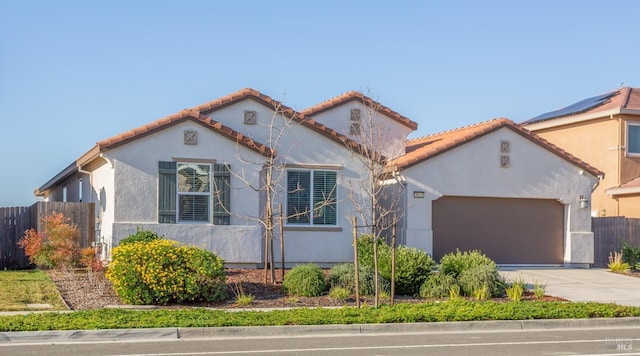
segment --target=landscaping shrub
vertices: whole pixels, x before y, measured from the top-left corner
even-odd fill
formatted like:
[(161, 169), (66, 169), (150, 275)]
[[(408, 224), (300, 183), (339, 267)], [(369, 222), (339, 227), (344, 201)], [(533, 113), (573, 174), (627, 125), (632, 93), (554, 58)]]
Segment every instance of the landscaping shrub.
[(427, 279), (422, 285), (419, 292), (421, 297), (425, 298), (434, 299), (440, 299), (449, 297), (451, 288), (455, 285), (457, 285), (457, 281), (452, 275), (448, 275), (441, 272), (430, 275)]
[(119, 246), (125, 245), (138, 242), (142, 242), (147, 243), (164, 238), (160, 236), (155, 232), (150, 230), (143, 230), (140, 228), (138, 228), (135, 234), (130, 235), (119, 242)]
[(106, 275), (112, 283), (116, 293), (125, 303), (136, 304), (166, 304), (174, 302), (179, 303), (197, 301), (213, 302), (223, 300), (226, 296), (226, 283), (224, 269), (224, 261), (211, 252), (192, 246), (184, 246), (175, 241), (164, 239), (156, 239), (149, 242), (138, 242), (126, 243), (113, 249), (112, 260)]
[(340, 301), (346, 301), (352, 296), (352, 292), (349, 289), (341, 287), (332, 287), (329, 292), (329, 297)]
[(496, 263), (478, 250), (460, 252), (458, 249), (455, 253), (451, 252), (443, 256), (440, 261), (440, 271), (445, 274), (451, 275), (456, 279), (462, 271), (470, 269), (477, 266), (484, 265), (497, 269)]
[[(432, 258), (425, 251), (404, 246), (400, 246), (396, 248), (396, 293), (403, 295), (412, 295), (418, 293), (421, 286), (428, 277), (435, 264)], [(378, 264), (380, 276), (385, 280), (391, 281), (391, 259), (392, 249), (383, 239), (378, 238)], [(358, 259), (360, 266), (367, 266), (373, 269), (373, 237), (370, 235), (363, 235), (358, 240)]]
[(635, 247), (631, 245), (625, 241), (623, 241), (622, 254), (622, 261), (630, 266), (631, 271), (635, 271), (637, 268), (637, 266), (640, 261), (640, 247)]
[[(331, 268), (327, 279), (330, 288), (338, 287), (348, 289), (353, 295), (355, 292), (355, 269), (353, 264), (340, 264)], [(360, 265), (359, 268), (359, 287), (360, 295), (365, 296), (375, 296), (375, 285), (374, 281), (375, 277), (373, 267)], [(379, 282), (380, 290), (385, 291), (390, 291), (390, 283), (381, 276), (379, 276)]]
[(616, 252), (610, 253), (609, 258), (608, 268), (613, 272), (623, 272), (631, 268), (632, 267), (628, 264), (630, 263), (623, 262), (622, 252)]
[(71, 268), (76, 267), (80, 259), (81, 251), (79, 242), (80, 234), (76, 224), (70, 224), (70, 219), (65, 217), (62, 213), (55, 212), (43, 218), (41, 222), (43, 227), (42, 232), (37, 232), (33, 228), (26, 231), (24, 235), (18, 243), (19, 246), (23, 248), (31, 263), (40, 267), (57, 268)]
[[(431, 273), (435, 263), (427, 252), (415, 248), (411, 248), (404, 246), (399, 246), (396, 250), (396, 275), (395, 277), (396, 293), (402, 295), (413, 295), (419, 293), (420, 287), (427, 279)], [(390, 280), (391, 274), (390, 266), (388, 271), (381, 271), (382, 275), (386, 278), (387, 272)]]
[(324, 274), (321, 268), (315, 264), (311, 263), (296, 266), (289, 271), (284, 277), (283, 286), (284, 290), (292, 295), (310, 297), (320, 296), (325, 290)]
[(485, 288), (489, 296), (497, 296), (501, 294), (500, 288), (502, 284), (500, 275), (495, 265), (483, 264), (476, 266), (461, 271), (457, 279), (458, 283), (461, 287), (463, 295), (468, 296), (474, 296), (478, 290)]
[[(361, 266), (365, 266), (374, 267), (374, 258), (373, 254), (374, 246), (374, 237), (371, 235), (362, 235), (357, 239), (358, 259), (358, 264)], [(390, 268), (391, 247), (381, 238), (377, 238), (378, 246), (378, 261), (379, 269), (382, 270), (382, 264), (388, 263)], [(390, 256), (387, 263), (387, 256)]]

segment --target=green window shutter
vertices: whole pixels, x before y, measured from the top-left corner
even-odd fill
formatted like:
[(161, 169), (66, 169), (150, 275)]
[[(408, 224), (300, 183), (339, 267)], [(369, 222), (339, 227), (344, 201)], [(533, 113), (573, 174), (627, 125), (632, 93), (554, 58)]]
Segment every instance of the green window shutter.
[(337, 190), (336, 179), (337, 176), (335, 171), (314, 171), (313, 180), (313, 225), (335, 225), (337, 216), (336, 207), (336, 188)]
[(160, 161), (158, 165), (159, 170), (158, 197), (158, 223), (176, 223), (176, 194), (177, 196), (176, 177), (177, 167), (176, 162), (166, 162)]
[(310, 171), (287, 171), (287, 223), (300, 224), (310, 224), (310, 202), (311, 188)]
[(215, 164), (213, 178), (214, 178), (213, 197), (214, 204), (213, 208), (213, 223), (217, 225), (230, 225), (230, 166), (225, 164)]

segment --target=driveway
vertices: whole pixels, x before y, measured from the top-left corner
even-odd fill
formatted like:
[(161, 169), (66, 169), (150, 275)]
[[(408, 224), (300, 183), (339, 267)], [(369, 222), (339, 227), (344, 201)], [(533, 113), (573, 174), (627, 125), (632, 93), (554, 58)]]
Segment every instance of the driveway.
[(640, 306), (640, 278), (631, 277), (612, 273), (605, 269), (582, 269), (560, 268), (500, 268), (509, 281), (521, 278), (532, 287), (536, 279), (542, 284), (546, 284), (546, 294), (564, 298), (572, 301), (589, 302), (614, 303), (621, 305)]

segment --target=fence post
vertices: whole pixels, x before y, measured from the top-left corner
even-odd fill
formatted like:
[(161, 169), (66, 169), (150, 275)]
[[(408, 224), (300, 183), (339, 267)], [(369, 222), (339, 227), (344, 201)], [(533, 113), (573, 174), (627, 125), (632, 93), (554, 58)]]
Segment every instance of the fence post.
[(390, 295), (391, 300), (390, 303), (392, 307), (394, 305), (395, 291), (396, 259), (396, 223), (394, 222), (392, 229), (392, 239), (391, 246), (392, 250), (391, 261), (391, 297)]
[(359, 276), (358, 254), (357, 243), (357, 217), (354, 216), (352, 221), (353, 231), (353, 237), (354, 259), (354, 263), (355, 285), (355, 289), (356, 307), (360, 309), (360, 299)]

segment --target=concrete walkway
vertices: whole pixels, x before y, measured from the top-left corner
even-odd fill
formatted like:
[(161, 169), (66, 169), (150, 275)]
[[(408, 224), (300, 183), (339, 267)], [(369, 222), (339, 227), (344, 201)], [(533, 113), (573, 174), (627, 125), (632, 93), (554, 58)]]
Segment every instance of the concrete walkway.
[(521, 278), (532, 287), (536, 279), (542, 284), (546, 284), (546, 294), (567, 299), (571, 301), (590, 302), (613, 303), (631, 306), (640, 306), (640, 278), (612, 273), (605, 269), (582, 269), (560, 268), (531, 269), (525, 268), (519, 269), (509, 268), (500, 268), (504, 275), (511, 281)]

